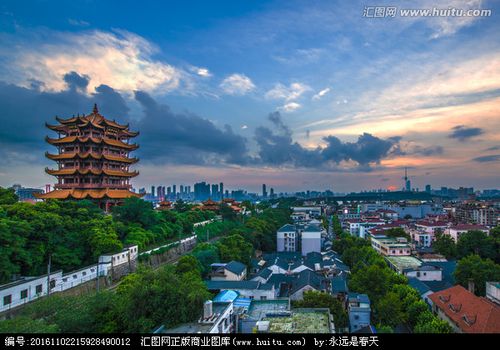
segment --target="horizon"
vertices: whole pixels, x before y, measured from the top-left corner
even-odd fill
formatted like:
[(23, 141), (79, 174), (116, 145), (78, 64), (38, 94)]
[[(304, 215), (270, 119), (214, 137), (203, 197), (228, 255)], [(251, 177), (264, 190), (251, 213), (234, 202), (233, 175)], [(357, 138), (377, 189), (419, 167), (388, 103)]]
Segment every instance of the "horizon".
[[(135, 189), (153, 186), (192, 185), (196, 182), (224, 183), (225, 188), (259, 193), (263, 183), (277, 193), (327, 190), (344, 193), (383, 189), (400, 190), (403, 186), (404, 167), (408, 167), (412, 188), (472, 187), (476, 190), (500, 188), (500, 52), (499, 21), (494, 20), (500, 7), (496, 2), (475, 0), (465, 4), (455, 1), (442, 2), (438, 8), (490, 9), (491, 17), (396, 17), (370, 18), (364, 11), (373, 4), (335, 1), (207, 2), (172, 3), (115, 1), (39, 2), (5, 1), (0, 8), (1, 67), (0, 102), (3, 107), (0, 135), (0, 186), (9, 187), (18, 183), (25, 187), (42, 188), (57, 181), (43, 171), (55, 164), (43, 155), (53, 147), (44, 142), (45, 135), (54, 136), (44, 123), (53, 124), (55, 115), (65, 118), (90, 113), (95, 102), (104, 116), (130, 125), (130, 129), (141, 133), (135, 140), (141, 147), (132, 153), (141, 159), (132, 168), (141, 174), (131, 182)], [(436, 7), (426, 0), (398, 4), (397, 9), (411, 8), (427, 9)], [(386, 8), (394, 4), (384, 1), (375, 5)]]

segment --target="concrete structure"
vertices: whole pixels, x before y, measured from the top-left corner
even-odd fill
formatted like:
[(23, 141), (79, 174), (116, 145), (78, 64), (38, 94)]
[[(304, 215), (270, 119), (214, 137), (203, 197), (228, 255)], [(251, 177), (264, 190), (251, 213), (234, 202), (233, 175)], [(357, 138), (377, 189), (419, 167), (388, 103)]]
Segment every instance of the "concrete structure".
[(349, 329), (351, 333), (359, 330), (362, 328), (370, 326), (370, 319), (371, 313), (370, 300), (366, 294), (349, 293), (348, 298), (348, 307), (349, 325)]
[(211, 280), (216, 281), (241, 281), (245, 279), (247, 275), (246, 265), (236, 261), (232, 261), (228, 263), (217, 263), (211, 264), (212, 271), (210, 277), (211, 275)]
[(209, 291), (218, 292), (228, 290), (232, 290), (238, 293), (241, 297), (258, 300), (271, 300), (277, 297), (278, 292), (275, 288), (274, 284), (270, 283), (261, 283), (258, 281), (205, 281), (205, 282)]
[(391, 268), (398, 273), (401, 274), (408, 270), (415, 270), (419, 268), (422, 264), (420, 260), (412, 256), (386, 256), (386, 260), (390, 268)]
[(163, 325), (153, 332), (157, 334), (164, 333), (172, 334), (181, 333), (225, 334), (232, 333), (235, 331), (235, 326), (234, 307), (232, 302), (214, 302), (210, 300), (205, 302), (204, 306), (203, 315), (197, 322), (183, 324), (174, 328), (166, 329)]
[(277, 232), (277, 252), (293, 252), (297, 251), (298, 247), (298, 233), (294, 225), (286, 224), (280, 228)]
[(47, 295), (48, 286), (50, 285), (51, 293), (58, 283), (56, 282), (62, 279), (62, 270), (54, 271), (50, 276), (50, 283), (48, 280), (48, 276), (44, 275), (35, 277), (28, 277), (0, 286), (0, 299), (1, 303), (0, 308), (0, 312), (6, 311), (37, 299), (43, 296)]
[(492, 301), (499, 305), (500, 305), (500, 282), (487, 282), (486, 285), (486, 298), (487, 298)]
[(419, 267), (411, 269), (411, 268), (404, 271), (403, 270), (403, 274), (409, 278), (414, 277), (422, 281), (440, 281), (443, 279), (442, 270), (440, 267), (431, 265), (420, 265)]
[(459, 285), (434, 293), (429, 296), (433, 303), (433, 310), (438, 317), (448, 322), (455, 332), (462, 333), (500, 333), (500, 306), (483, 297), (478, 297), (461, 286)]
[(411, 247), (407, 242), (405, 238), (379, 238), (371, 237), (371, 244), (374, 249), (380, 254), (386, 256), (411, 256)]
[(309, 225), (302, 231), (301, 236), (301, 247), (302, 255), (305, 256), (310, 252), (314, 252), (321, 253), (322, 233), (324, 231), (321, 227), (317, 225)]
[(486, 227), (481, 225), (463, 224), (459, 224), (459, 225), (452, 226), (448, 228), (444, 231), (444, 234), (446, 234), (452, 237), (455, 242), (458, 242), (459, 237), (463, 234), (468, 232), (469, 231), (482, 231), (488, 234), (490, 230)]

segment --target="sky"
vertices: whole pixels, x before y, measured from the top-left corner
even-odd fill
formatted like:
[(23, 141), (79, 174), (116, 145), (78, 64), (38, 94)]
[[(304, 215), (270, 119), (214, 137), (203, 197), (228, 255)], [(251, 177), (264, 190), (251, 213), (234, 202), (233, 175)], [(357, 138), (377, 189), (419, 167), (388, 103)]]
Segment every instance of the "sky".
[[(490, 9), (491, 16), (463, 17), (402, 17), (400, 9), (434, 9), (433, 1), (248, 1), (93, 1), (3, 0), (0, 5), (0, 158), (0, 186), (22, 185), (41, 188), (56, 181), (43, 170), (56, 164), (45, 158), (45, 151), (56, 151), (44, 141), (46, 135), (53, 136), (44, 123), (55, 124), (55, 118), (90, 113), (95, 102), (103, 115), (140, 131), (136, 155), (142, 160), (134, 166), (141, 174), (132, 180), (134, 187), (223, 181), (226, 188), (259, 191), (263, 182), (278, 192), (332, 189), (335, 193), (374, 189), (401, 189), (406, 166), (413, 186), (422, 189), (429, 183), (433, 188), (466, 186), (481, 189), (500, 188), (500, 26), (498, 1), (439, 1), (439, 9)], [(397, 15), (373, 18), (373, 7), (397, 7)]]

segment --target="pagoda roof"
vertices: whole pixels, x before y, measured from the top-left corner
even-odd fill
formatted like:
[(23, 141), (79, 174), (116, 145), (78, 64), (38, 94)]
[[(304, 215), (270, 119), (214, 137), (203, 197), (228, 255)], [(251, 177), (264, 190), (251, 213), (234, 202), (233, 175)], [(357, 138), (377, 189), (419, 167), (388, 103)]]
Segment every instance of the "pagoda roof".
[(80, 123), (79, 127), (80, 126), (85, 126), (89, 124), (89, 123), (98, 128), (104, 128), (103, 124), (108, 126), (122, 130), (127, 130), (129, 126), (128, 124), (124, 125), (120, 124), (115, 121), (112, 121), (106, 118), (102, 115), (99, 112), (96, 104), (95, 103), (92, 113), (84, 116), (78, 116), (65, 119), (56, 116), (56, 120), (62, 124), (66, 125), (71, 124)]
[(137, 144), (128, 144), (121, 141), (108, 138), (95, 138), (88, 136), (68, 136), (60, 138), (51, 138), (47, 136), (46, 141), (50, 144), (55, 145), (60, 144), (73, 143), (78, 141), (82, 143), (91, 142), (98, 144), (103, 143), (113, 146), (126, 149), (133, 150), (139, 147)]
[(57, 169), (55, 170), (46, 168), (46, 172), (51, 175), (57, 176), (68, 175), (73, 175), (77, 173), (83, 175), (89, 174), (90, 173), (96, 175), (100, 175), (104, 174), (109, 176), (126, 177), (136, 177), (139, 173), (138, 171), (128, 172), (118, 170), (102, 169), (91, 169), (93, 168), (85, 169), (79, 169), (75, 168), (65, 169)]
[(122, 157), (105, 154), (99, 154), (90, 152), (82, 153), (73, 152), (69, 153), (53, 154), (46, 152), (46, 157), (53, 160), (61, 160), (78, 158), (82, 159), (86, 159), (90, 157), (94, 159), (101, 159), (103, 158), (107, 160), (122, 162), (129, 163), (134, 163), (139, 160), (136, 158), (132, 158)]
[(34, 197), (41, 199), (66, 199), (70, 198), (77, 199), (88, 199), (86, 198), (97, 199), (107, 198), (114, 199), (121, 199), (133, 197), (142, 197), (144, 194), (139, 194), (132, 192), (128, 190), (106, 189), (69, 189), (67, 190), (55, 190), (44, 194), (38, 193), (34, 193)]

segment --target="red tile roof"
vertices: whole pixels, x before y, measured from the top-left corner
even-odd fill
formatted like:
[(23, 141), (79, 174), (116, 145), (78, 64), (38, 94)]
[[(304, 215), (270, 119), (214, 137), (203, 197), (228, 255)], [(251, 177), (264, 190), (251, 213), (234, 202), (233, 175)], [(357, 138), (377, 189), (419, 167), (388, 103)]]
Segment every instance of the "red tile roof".
[(478, 297), (460, 285), (455, 286), (430, 295), (429, 297), (435, 305), (465, 333), (500, 333), (500, 307), (483, 297)]
[(467, 224), (460, 224), (456, 225), (449, 228), (452, 229), (459, 231), (468, 230), (487, 230), (487, 228), (486, 227), (481, 225)]

